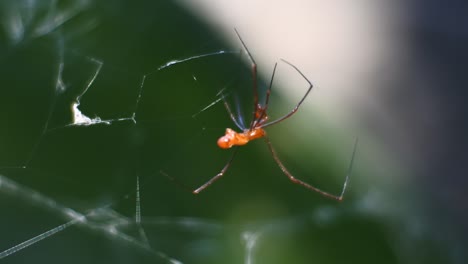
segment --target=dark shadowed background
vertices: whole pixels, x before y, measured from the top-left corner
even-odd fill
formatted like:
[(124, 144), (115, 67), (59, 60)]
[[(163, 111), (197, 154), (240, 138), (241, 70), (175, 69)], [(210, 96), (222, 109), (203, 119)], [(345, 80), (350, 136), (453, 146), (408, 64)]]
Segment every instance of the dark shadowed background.
[[(398, 11), (381, 11), (390, 6), (362, 2), (357, 7), (370, 12), (377, 23), (371, 30), (345, 36), (355, 51), (341, 49), (347, 42), (323, 44), (314, 33), (301, 32), (301, 36), (315, 38), (318, 48), (308, 47), (313, 56), (288, 42), (287, 36), (276, 33), (276, 40), (269, 42), (286, 50), (298, 51), (299, 55), (270, 54), (255, 39), (267, 39), (268, 35), (248, 26), (247, 14), (268, 18), (270, 14), (246, 6), (244, 24), (230, 25), (227, 31), (201, 15), (200, 8), (183, 1), (4, 1), (0, 3), (0, 263), (258, 263), (466, 263), (467, 238), (467, 143), (467, 99), (468, 29), (467, 5), (461, 2), (413, 1), (398, 4)], [(229, 160), (232, 150), (219, 150), (215, 143), (227, 127), (235, 128), (223, 104), (222, 95), (249, 122), (252, 110), (252, 77), (245, 55), (240, 55), (241, 46), (233, 31), (234, 26), (238, 29), (259, 65), (259, 92), (263, 101), (274, 61), (283, 57), (292, 62), (317, 86), (295, 116), (267, 130), (280, 158), (295, 176), (338, 195), (348, 167), (355, 137), (360, 139), (352, 177), (344, 202), (337, 203), (288, 181), (271, 156), (264, 141), (258, 140), (240, 148), (226, 176), (195, 197), (188, 189), (196, 188), (218, 173)], [(279, 63), (269, 110), (272, 121), (290, 111), (309, 87), (299, 74), (284, 63)], [(342, 24), (337, 13), (327, 15), (335, 24), (306, 24), (307, 28), (332, 35), (326, 29), (346, 27), (353, 33), (352, 24)], [(304, 26), (280, 19), (274, 23), (295, 29)], [(336, 4), (326, 10), (355, 11)], [(379, 32), (380, 11), (385, 29)], [(341, 54), (339, 59), (326, 54)], [(354, 51), (358, 60), (351, 60)]]

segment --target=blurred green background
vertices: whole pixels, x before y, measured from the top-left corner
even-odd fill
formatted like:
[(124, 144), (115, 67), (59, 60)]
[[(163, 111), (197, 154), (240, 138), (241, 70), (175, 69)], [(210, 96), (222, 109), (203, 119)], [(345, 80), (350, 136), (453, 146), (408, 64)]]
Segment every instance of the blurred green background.
[[(339, 194), (351, 155), (354, 137), (360, 137), (353, 176), (344, 202), (338, 203), (289, 182), (272, 158), (265, 143), (259, 140), (241, 148), (226, 176), (196, 197), (183, 186), (198, 187), (220, 171), (229, 159), (233, 150), (219, 150), (215, 143), (227, 127), (235, 128), (221, 101), (200, 112), (218, 99), (220, 90), (234, 106), (237, 99), (247, 121), (252, 98), (250, 69), (244, 58), (239, 57), (240, 43), (228, 43), (213, 29), (196, 18), (190, 11), (170, 1), (5, 1), (0, 4), (3, 26), (0, 41), (1, 84), (0, 97), (0, 255), (2, 263), (176, 263), (262, 263), (464, 263), (463, 241), (457, 227), (434, 216), (439, 208), (424, 191), (417, 190), (418, 182), (400, 181), (390, 185), (370, 179), (381, 168), (384, 175), (399, 174), (397, 178), (406, 178), (407, 167), (384, 164), (369, 164), (366, 157), (389, 150), (368, 146), (367, 136), (350, 131), (326, 131), (329, 136), (326, 140), (313, 133), (297, 134), (301, 129), (325, 122), (319, 113), (301, 112), (285, 122), (269, 128), (268, 133), (281, 158), (294, 175), (327, 191)], [(273, 86), (270, 113), (272, 119), (288, 112), (301, 97), (291, 104), (274, 91), (285, 88)], [(81, 94), (79, 109), (83, 114), (109, 123), (74, 126), (71, 106)], [(47, 238), (23, 249), (21, 243), (65, 223), (70, 225)], [(230, 51), (174, 64), (169, 62), (219, 51)], [(278, 67), (285, 74), (298, 74), (283, 64)], [(260, 81), (260, 92), (264, 92), (269, 79)], [(312, 93), (304, 104), (319, 100)], [(79, 219), (78, 213), (87, 217), (78, 223), (70, 222)], [(167, 178), (165, 174), (177, 179), (179, 184)], [(305, 93), (308, 84), (303, 81)]]

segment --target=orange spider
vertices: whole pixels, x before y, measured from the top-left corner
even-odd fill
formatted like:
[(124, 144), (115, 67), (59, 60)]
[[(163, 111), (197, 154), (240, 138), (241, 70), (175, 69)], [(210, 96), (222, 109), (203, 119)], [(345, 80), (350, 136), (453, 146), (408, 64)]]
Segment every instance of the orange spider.
[(237, 31), (235, 31), (245, 50), (251, 63), (252, 76), (253, 82), (254, 110), (253, 117), (249, 127), (247, 128), (242, 125), (242, 122), (238, 122), (230, 108), (229, 104), (224, 100), (225, 107), (231, 119), (243, 132), (237, 132), (229, 128), (226, 128), (225, 135), (219, 138), (217, 143), (220, 148), (227, 149), (235, 146), (236, 148), (230, 159), (221, 171), (204, 184), (192, 192), (198, 194), (224, 175), (230, 166), (237, 152), (237, 146), (246, 145), (249, 141), (260, 138), (264, 138), (275, 161), (286, 176), (294, 183), (301, 185), (306, 188), (316, 192), (326, 197), (334, 199), (338, 201), (342, 201), (349, 179), (355, 155), (357, 143), (356, 139), (350, 163), (342, 190), (340, 195), (335, 195), (321, 190), (309, 184), (294, 177), (287, 169), (280, 160), (269, 139), (264, 128), (278, 123), (286, 119), (295, 114), (312, 89), (313, 85), (301, 71), (294, 65), (282, 59), (281, 60), (293, 68), (309, 83), (309, 87), (305, 94), (296, 106), (287, 114), (276, 120), (268, 122), (268, 117), (267, 112), (272, 85), (277, 65), (275, 64), (269, 86), (266, 92), (265, 102), (263, 106), (258, 102), (257, 75), (257, 67), (255, 62), (244, 42)]

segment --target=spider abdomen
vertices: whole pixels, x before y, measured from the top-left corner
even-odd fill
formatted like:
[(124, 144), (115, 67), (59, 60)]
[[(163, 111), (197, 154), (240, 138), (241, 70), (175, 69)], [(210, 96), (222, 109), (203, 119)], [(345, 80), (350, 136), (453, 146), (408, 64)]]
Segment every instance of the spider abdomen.
[(217, 143), (219, 147), (225, 149), (230, 148), (233, 146), (239, 146), (247, 144), (249, 141), (260, 138), (265, 136), (266, 132), (261, 128), (256, 128), (243, 131), (245, 132), (238, 133), (235, 131), (229, 128), (227, 128), (225, 134), (225, 135), (218, 139)]

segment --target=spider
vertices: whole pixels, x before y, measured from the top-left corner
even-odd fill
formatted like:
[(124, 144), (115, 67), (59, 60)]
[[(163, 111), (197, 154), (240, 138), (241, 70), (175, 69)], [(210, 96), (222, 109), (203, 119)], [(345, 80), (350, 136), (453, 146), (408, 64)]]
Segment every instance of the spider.
[(225, 135), (218, 139), (217, 144), (221, 149), (228, 149), (235, 146), (233, 154), (220, 172), (198, 188), (192, 191), (193, 194), (198, 194), (204, 190), (224, 175), (231, 165), (237, 152), (239, 146), (245, 145), (250, 141), (261, 138), (264, 139), (275, 161), (283, 172), (289, 179), (293, 183), (298, 184), (310, 190), (318, 193), (324, 196), (342, 202), (349, 179), (355, 155), (357, 143), (357, 137), (356, 139), (351, 159), (341, 193), (340, 195), (336, 195), (326, 192), (303, 181), (298, 179), (291, 174), (279, 158), (268, 137), (265, 128), (281, 122), (295, 114), (301, 105), (307, 97), (312, 89), (313, 85), (303, 73), (293, 64), (283, 59), (282, 61), (294, 69), (308, 82), (309, 86), (304, 96), (290, 112), (276, 120), (272, 121), (268, 121), (269, 118), (267, 113), (272, 86), (277, 64), (275, 63), (269, 85), (266, 92), (265, 101), (263, 105), (259, 103), (257, 83), (257, 66), (250, 52), (237, 30), (234, 29), (236, 34), (242, 45), (246, 53), (251, 64), (251, 68), (253, 83), (253, 94), (254, 108), (252, 120), (247, 128), (242, 125), (243, 123), (238, 121), (235, 117), (228, 103), (224, 100), (225, 107), (231, 119), (242, 132), (237, 132), (230, 128), (226, 128)]

